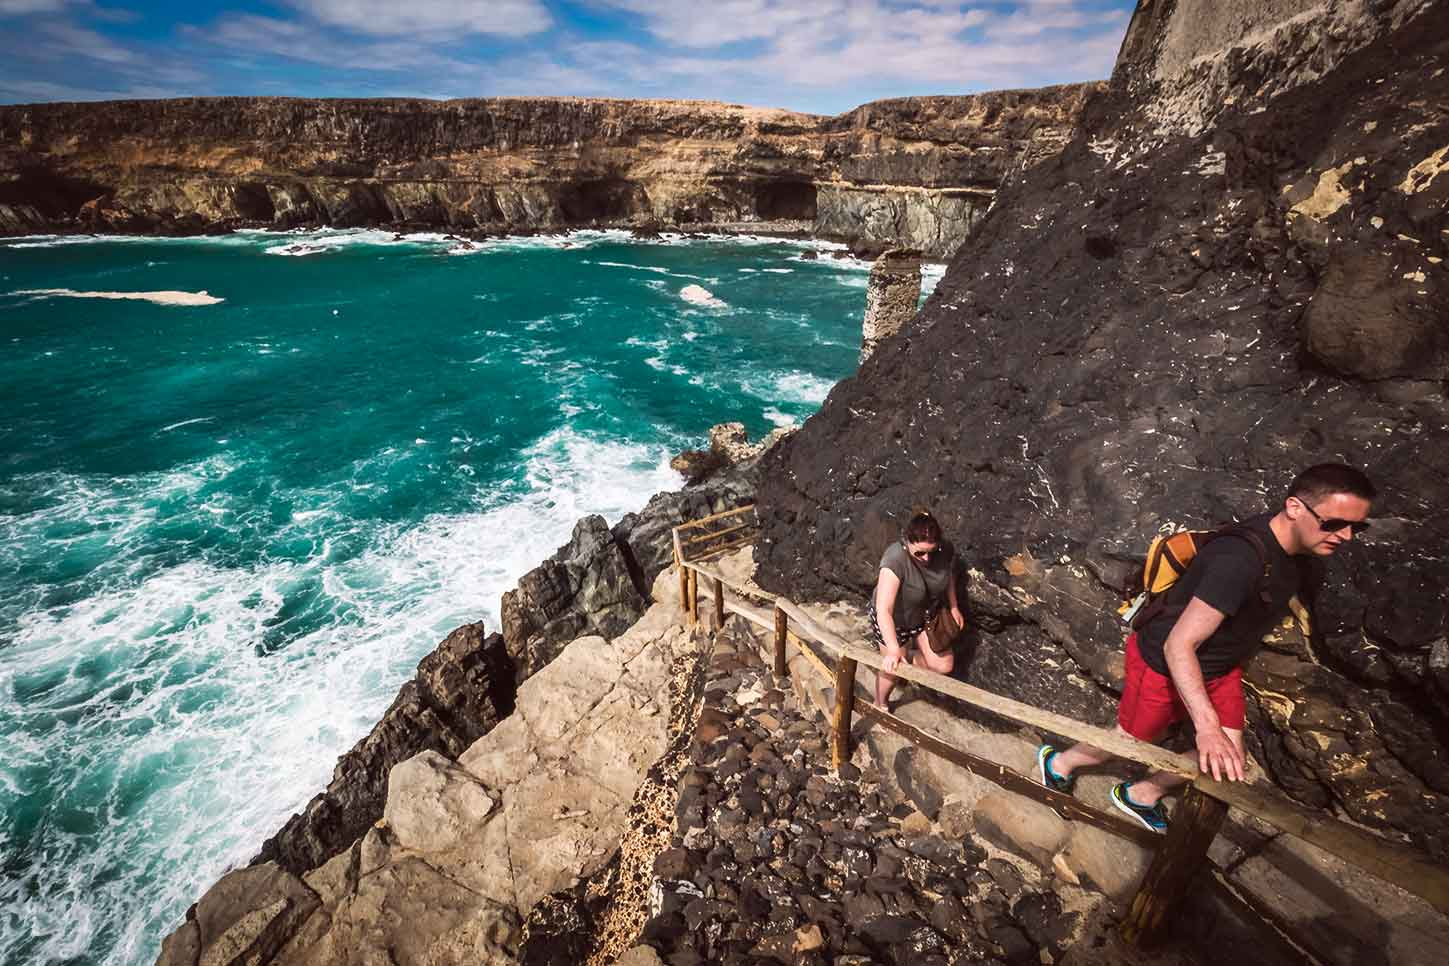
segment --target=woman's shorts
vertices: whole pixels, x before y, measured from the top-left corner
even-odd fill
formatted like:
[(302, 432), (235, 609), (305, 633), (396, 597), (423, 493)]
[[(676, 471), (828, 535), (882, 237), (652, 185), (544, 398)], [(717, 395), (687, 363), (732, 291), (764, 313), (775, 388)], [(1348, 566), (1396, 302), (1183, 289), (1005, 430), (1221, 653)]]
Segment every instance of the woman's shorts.
[[(916, 637), (929, 626), (934, 616), (934, 611), (928, 611), (919, 625), (908, 629), (896, 628), (896, 637), (901, 646), (908, 652), (914, 647)], [(868, 604), (868, 610), (872, 639), (878, 649), (883, 650), (886, 646), (873, 600)]]
[[(1140, 740), (1152, 742), (1158, 740), (1171, 724), (1189, 718), (1188, 713), (1171, 678), (1152, 669), (1142, 658), (1135, 631), (1126, 640), (1125, 686), (1118, 714), (1118, 722), (1127, 733)], [(1245, 701), (1242, 684), (1242, 668), (1235, 668), (1232, 672), (1205, 682), (1207, 692), (1223, 728), (1242, 730), (1245, 719)]]

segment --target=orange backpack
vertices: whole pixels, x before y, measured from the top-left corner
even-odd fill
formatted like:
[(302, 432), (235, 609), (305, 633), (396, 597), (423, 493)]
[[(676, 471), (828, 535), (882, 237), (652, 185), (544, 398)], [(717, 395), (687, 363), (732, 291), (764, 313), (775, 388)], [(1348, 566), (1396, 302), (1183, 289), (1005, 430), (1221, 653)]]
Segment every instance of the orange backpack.
[(1215, 530), (1186, 530), (1156, 537), (1149, 546), (1141, 577), (1141, 591), (1118, 609), (1124, 620), (1135, 630), (1139, 630), (1161, 613), (1165, 606), (1167, 592), (1188, 569), (1205, 544), (1224, 536), (1236, 536), (1251, 544), (1259, 559), (1261, 571), (1259, 583), (1260, 592), (1270, 567), (1267, 549), (1258, 533), (1240, 524), (1227, 524)]

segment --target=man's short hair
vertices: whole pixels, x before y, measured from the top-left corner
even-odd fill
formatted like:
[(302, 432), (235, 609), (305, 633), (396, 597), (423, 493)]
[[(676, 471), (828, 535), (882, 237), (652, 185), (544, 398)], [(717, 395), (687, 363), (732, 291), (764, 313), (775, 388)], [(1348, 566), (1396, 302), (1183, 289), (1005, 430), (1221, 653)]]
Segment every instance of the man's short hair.
[(1358, 469), (1340, 463), (1325, 463), (1315, 465), (1301, 472), (1290, 484), (1288, 496), (1297, 498), (1310, 506), (1333, 494), (1344, 493), (1359, 497), (1365, 500), (1373, 500), (1377, 495), (1375, 487), (1366, 475)]

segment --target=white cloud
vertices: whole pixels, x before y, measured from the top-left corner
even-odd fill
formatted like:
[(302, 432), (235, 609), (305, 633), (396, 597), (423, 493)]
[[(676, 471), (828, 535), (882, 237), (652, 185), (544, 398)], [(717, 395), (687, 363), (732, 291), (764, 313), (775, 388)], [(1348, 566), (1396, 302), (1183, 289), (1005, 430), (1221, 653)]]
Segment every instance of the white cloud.
[[(1104, 16), (1101, 7), (1076, 0), (1032, 0), (1022, 5), (990, 0), (959, 4), (934, 0), (821, 0), (806, 13), (783, 0), (722, 0), (707, 7), (694, 8), (664, 0), (598, 0), (610, 6), (628, 9), (644, 18), (646, 29), (657, 38), (697, 52), (671, 55), (641, 50), (629, 60), (646, 63), (656, 76), (696, 79), (729, 78), (732, 83), (753, 82), (763, 90), (883, 87), (910, 90), (933, 88), (944, 93), (964, 89), (1036, 86), (1045, 71), (1064, 79), (1098, 79), (1110, 73), (1126, 18), (1125, 11)], [(759, 41), (752, 53), (710, 57), (708, 50), (747, 38)]]
[(92, 30), (64, 21), (46, 21), (37, 25), (30, 41), (33, 50), (37, 48), (46, 49), (56, 57), (81, 57), (113, 64), (134, 63), (139, 56), (133, 51)]
[(365, 34), (396, 36), (424, 34), (485, 34), (514, 37), (531, 35), (551, 26), (552, 18), (541, 0), (287, 0), (291, 5), (322, 23)]
[(71, 0), (0, 0), (0, 17), (9, 16), (25, 16), (37, 14), (48, 14), (60, 12), (71, 4)]

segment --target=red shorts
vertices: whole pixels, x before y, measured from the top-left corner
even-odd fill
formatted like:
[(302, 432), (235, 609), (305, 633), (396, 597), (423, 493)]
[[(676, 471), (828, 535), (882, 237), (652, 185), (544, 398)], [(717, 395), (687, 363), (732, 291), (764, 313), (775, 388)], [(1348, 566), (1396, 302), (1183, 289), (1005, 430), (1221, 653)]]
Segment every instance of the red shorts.
[[(1118, 721), (1122, 728), (1135, 738), (1151, 742), (1158, 740), (1172, 723), (1188, 719), (1188, 713), (1172, 680), (1148, 666), (1142, 658), (1134, 631), (1126, 640), (1125, 684), (1118, 714)], [(1230, 673), (1205, 682), (1209, 697), (1223, 728), (1243, 730), (1245, 718), (1245, 700), (1242, 685), (1242, 668), (1236, 668)]]

